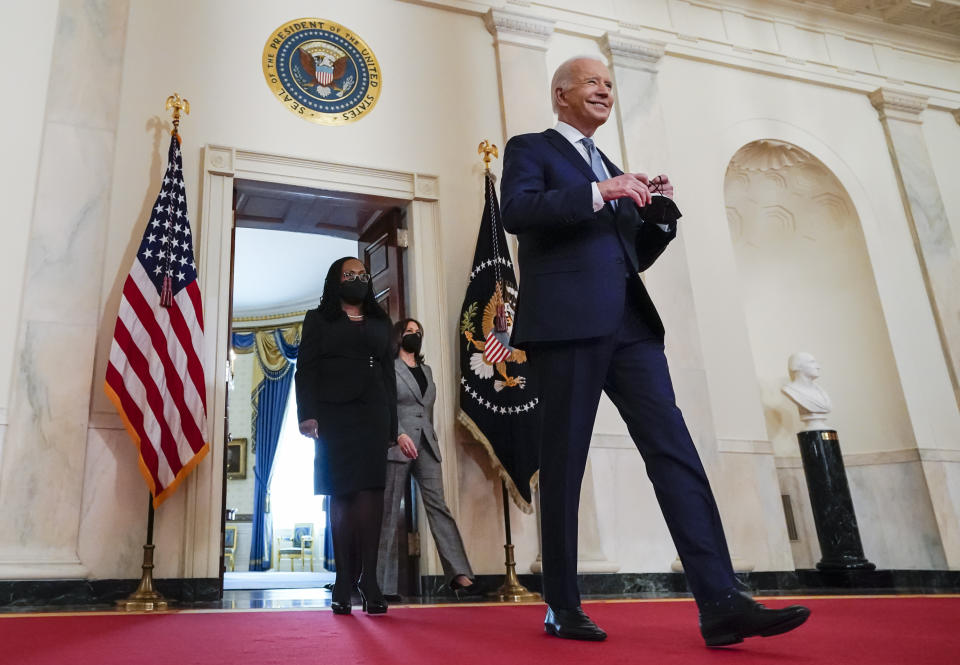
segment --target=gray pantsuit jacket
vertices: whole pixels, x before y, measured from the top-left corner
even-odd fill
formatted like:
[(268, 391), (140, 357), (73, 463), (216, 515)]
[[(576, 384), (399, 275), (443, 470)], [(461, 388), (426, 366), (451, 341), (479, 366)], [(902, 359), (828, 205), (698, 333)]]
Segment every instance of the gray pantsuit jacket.
[(423, 394), (409, 367), (398, 357), (395, 362), (397, 382), (397, 409), (400, 434), (407, 434), (417, 446), (418, 456), (414, 461), (404, 456), (397, 444), (388, 448), (386, 485), (384, 495), (384, 513), (379, 548), (378, 579), (381, 590), (387, 594), (397, 594), (398, 557), (396, 531), (401, 518), (400, 503), (411, 472), (417, 482), (432, 534), (435, 540), (446, 578), (450, 580), (461, 574), (473, 577), (458, 528), (445, 502), (440, 465), (441, 457), (437, 435), (433, 423), (433, 408), (436, 397), (436, 388), (430, 367), (424, 364), (422, 368), (427, 379), (427, 387)]

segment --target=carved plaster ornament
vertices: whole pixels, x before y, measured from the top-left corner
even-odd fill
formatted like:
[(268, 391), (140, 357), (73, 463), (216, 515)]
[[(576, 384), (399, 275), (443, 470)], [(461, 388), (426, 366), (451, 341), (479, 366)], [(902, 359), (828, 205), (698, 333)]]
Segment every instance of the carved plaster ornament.
[(758, 171), (762, 172), (776, 170), (810, 161), (811, 157), (807, 152), (791, 144), (774, 140), (763, 139), (751, 142), (740, 149), (731, 161), (738, 167), (747, 171)]

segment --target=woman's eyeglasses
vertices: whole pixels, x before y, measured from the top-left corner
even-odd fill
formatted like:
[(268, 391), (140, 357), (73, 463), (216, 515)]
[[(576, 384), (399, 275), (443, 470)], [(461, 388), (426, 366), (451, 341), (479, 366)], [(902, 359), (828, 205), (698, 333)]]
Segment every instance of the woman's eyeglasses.
[(343, 280), (347, 282), (351, 282), (357, 280), (363, 283), (367, 283), (371, 280), (371, 276), (367, 273), (344, 272), (342, 274)]

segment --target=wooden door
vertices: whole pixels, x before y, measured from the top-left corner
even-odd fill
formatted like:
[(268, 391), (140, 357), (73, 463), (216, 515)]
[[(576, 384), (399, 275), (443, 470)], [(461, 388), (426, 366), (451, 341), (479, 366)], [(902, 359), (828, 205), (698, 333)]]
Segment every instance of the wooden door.
[[(378, 301), (394, 323), (406, 317), (404, 269), (404, 230), (405, 213), (401, 208), (395, 208), (382, 215), (361, 231), (358, 241), (358, 255), (371, 275), (374, 292)], [(398, 526), (395, 534), (399, 561), (386, 563), (398, 566), (398, 592), (404, 596), (420, 595), (419, 536), (417, 528), (416, 490), (412, 477), (404, 491), (403, 510), (404, 519)]]
[(392, 321), (397, 321), (406, 316), (404, 297), (403, 251), (398, 238), (404, 233), (401, 227), (405, 216), (401, 209), (396, 208), (380, 216), (371, 224), (361, 231), (358, 242), (359, 257), (373, 278), (373, 287), (378, 301), (389, 315)]

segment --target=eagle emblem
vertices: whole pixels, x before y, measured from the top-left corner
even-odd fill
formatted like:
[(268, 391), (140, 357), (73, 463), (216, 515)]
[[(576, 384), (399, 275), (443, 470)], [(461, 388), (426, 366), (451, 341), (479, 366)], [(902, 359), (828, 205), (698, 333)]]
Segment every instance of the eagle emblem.
[(501, 377), (494, 381), (494, 390), (499, 392), (506, 388), (525, 388), (526, 378), (522, 376), (512, 376), (508, 373), (507, 362), (521, 364), (527, 361), (526, 352), (509, 346), (510, 333), (512, 329), (516, 300), (516, 291), (508, 285), (506, 298), (503, 291), (502, 282), (497, 282), (493, 295), (485, 306), (480, 321), (481, 325), (482, 339), (477, 340), (474, 322), (478, 303), (472, 303), (464, 313), (461, 325), (461, 332), (467, 341), (477, 352), (471, 353), (469, 362), (471, 370), (480, 378), (491, 379), (495, 373)]
[(346, 73), (349, 58), (345, 53), (326, 42), (314, 40), (303, 43), (298, 49), (300, 64), (307, 76), (307, 80), (303, 81), (303, 88), (315, 88), (315, 92), (321, 97), (327, 97), (333, 92), (342, 93), (353, 85), (353, 76), (344, 82), (340, 82)]
[(264, 46), (262, 63), (265, 80), (276, 98), (290, 111), (303, 119), (323, 125), (340, 125), (353, 122), (365, 116), (376, 104), (381, 92), (382, 82), (379, 63), (372, 50), (358, 35), (344, 26), (322, 18), (301, 18), (289, 22), (274, 30)]

